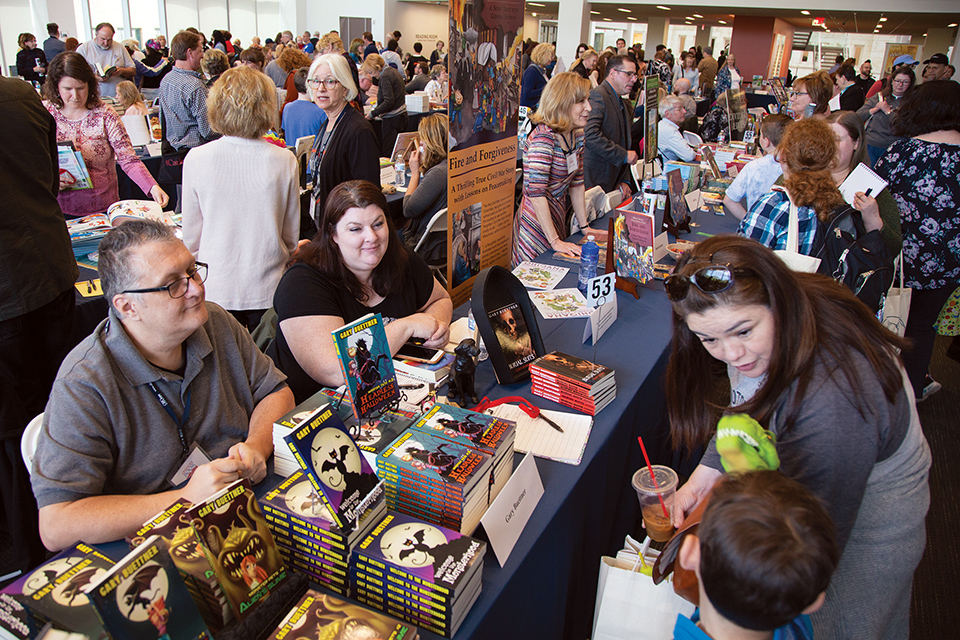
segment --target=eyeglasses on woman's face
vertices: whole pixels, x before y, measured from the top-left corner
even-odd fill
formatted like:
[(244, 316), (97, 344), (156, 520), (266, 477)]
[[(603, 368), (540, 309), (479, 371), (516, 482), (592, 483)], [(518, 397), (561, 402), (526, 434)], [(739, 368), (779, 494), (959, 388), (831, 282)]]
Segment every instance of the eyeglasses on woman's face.
[(321, 85), (325, 87), (328, 91), (333, 90), (336, 86), (340, 84), (339, 80), (332, 78), (323, 79), (317, 78), (311, 78), (306, 81), (309, 86), (316, 90), (320, 88)]

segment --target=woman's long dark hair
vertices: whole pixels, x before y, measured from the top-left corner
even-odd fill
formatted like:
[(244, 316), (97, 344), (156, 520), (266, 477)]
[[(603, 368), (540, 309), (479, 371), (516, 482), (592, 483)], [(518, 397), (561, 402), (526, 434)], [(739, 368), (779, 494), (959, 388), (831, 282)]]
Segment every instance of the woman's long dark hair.
[(289, 264), (302, 263), (312, 266), (336, 284), (345, 288), (361, 303), (369, 297), (359, 280), (345, 265), (338, 245), (333, 239), (336, 233), (336, 225), (349, 209), (376, 206), (384, 213), (388, 231), (388, 244), (383, 257), (373, 271), (371, 284), (377, 294), (384, 297), (401, 291), (407, 271), (408, 258), (405, 250), (401, 247), (392, 221), (387, 213), (387, 203), (380, 188), (365, 180), (352, 180), (337, 185), (327, 197), (320, 227), (315, 236), (292, 256)]
[(666, 374), (666, 396), (674, 446), (692, 448), (706, 444), (714, 433), (718, 419), (729, 406), (730, 387), (725, 364), (712, 357), (686, 324), (686, 316), (722, 306), (762, 305), (770, 309), (775, 325), (774, 347), (769, 364), (767, 380), (752, 399), (736, 408), (767, 426), (793, 383), (798, 385), (791, 404), (786, 407), (786, 430), (793, 427), (818, 362), (840, 371), (853, 392), (851, 400), (863, 416), (873, 410), (860, 401), (865, 382), (859, 379), (854, 353), (864, 356), (876, 373), (888, 401), (892, 403), (903, 386), (897, 351), (907, 343), (883, 327), (872, 313), (846, 287), (823, 275), (792, 272), (771, 250), (752, 240), (727, 234), (706, 239), (682, 257), (674, 273), (688, 276), (708, 264), (725, 264), (747, 271), (737, 275), (731, 288), (719, 293), (703, 293), (692, 284), (686, 298), (673, 304), (673, 330), (672, 351)]
[(88, 62), (78, 53), (65, 51), (55, 56), (48, 66), (47, 74), (43, 89), (43, 97), (60, 109), (65, 106), (59, 92), (59, 82), (66, 76), (86, 83), (88, 88), (88, 97), (85, 105), (87, 109), (95, 109), (101, 104), (99, 83)]

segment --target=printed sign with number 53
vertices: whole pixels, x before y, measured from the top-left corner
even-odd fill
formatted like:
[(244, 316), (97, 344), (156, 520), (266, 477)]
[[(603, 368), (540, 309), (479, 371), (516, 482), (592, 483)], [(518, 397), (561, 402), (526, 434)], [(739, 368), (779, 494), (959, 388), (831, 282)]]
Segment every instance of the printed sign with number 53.
[(589, 306), (595, 307), (608, 301), (612, 295), (615, 295), (615, 273), (609, 273), (594, 278), (588, 281), (587, 286), (587, 301)]

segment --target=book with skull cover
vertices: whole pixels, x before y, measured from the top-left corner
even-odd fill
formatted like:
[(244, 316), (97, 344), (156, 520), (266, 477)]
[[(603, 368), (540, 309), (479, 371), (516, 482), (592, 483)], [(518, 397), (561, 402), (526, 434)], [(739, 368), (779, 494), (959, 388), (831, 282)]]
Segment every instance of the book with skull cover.
[(157, 534), (145, 540), (112, 568), (91, 585), (87, 593), (110, 636), (115, 640), (150, 640), (158, 638), (165, 640), (205, 640), (211, 636), (168, 551), (166, 542)]
[(377, 476), (351, 436), (337, 412), (329, 404), (284, 439), (295, 459), (312, 484), (316, 493), (328, 510), (334, 524), (343, 532), (353, 531), (362, 515), (379, 497), (382, 492)]
[(383, 320), (380, 314), (369, 314), (333, 331), (332, 336), (335, 348), (355, 415), (358, 419), (368, 416), (400, 399), (400, 394)]
[(213, 568), (237, 619), (242, 620), (289, 577), (288, 573), (248, 479), (240, 479), (187, 510), (191, 525), (214, 560)]
[(33, 625), (38, 628), (49, 622), (59, 629), (85, 634), (90, 640), (103, 640), (109, 637), (84, 590), (112, 568), (115, 562), (96, 549), (83, 543), (77, 543), (24, 575), (20, 579), (3, 589), (4, 593), (16, 599), (28, 610)]

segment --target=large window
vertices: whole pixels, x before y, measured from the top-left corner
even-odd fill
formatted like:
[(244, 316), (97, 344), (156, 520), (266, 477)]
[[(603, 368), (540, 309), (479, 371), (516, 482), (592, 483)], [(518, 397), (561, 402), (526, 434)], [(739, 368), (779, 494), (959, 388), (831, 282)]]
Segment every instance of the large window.
[[(105, 22), (112, 24), (116, 31), (114, 38), (118, 42), (130, 37), (131, 32), (128, 27), (124, 24), (123, 8), (121, 4), (124, 0), (87, 0), (89, 8), (91, 31), (99, 24)], [(95, 35), (92, 32), (87, 34), (82, 34), (76, 37), (82, 42), (91, 38)]]
[(143, 49), (147, 40), (151, 39), (164, 32), (160, 18), (161, 10), (160, 0), (134, 0), (129, 3), (130, 21), (134, 38), (138, 40)]

